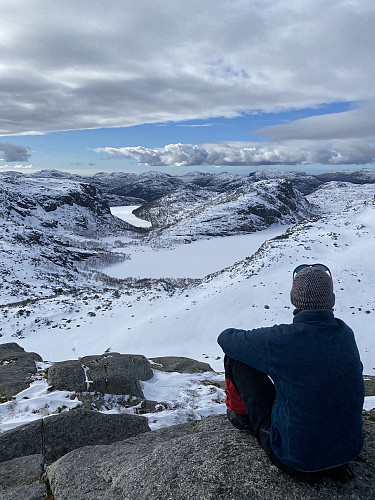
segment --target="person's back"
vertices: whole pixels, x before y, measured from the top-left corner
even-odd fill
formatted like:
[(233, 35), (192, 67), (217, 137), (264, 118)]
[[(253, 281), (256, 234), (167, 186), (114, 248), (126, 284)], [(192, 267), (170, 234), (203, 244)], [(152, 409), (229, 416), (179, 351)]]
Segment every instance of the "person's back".
[(258, 371), (271, 377), (275, 387), (269, 387), (270, 392), (276, 390), (276, 401), (268, 410), (271, 414), (271, 421), (265, 424), (260, 421), (265, 419), (264, 406), (261, 402), (262, 412), (248, 407), (258, 405), (263, 396), (257, 396), (258, 402), (248, 391), (245, 381), (242, 385), (241, 376), (235, 375), (241, 387), (236, 387), (245, 403), (248, 419), (259, 419), (259, 424), (251, 423), (255, 434), (263, 446), (266, 426), (270, 434), (268, 438), (271, 451), (283, 465), (295, 470), (311, 472), (335, 467), (348, 462), (359, 454), (363, 444), (362, 431), (362, 409), (364, 393), (361, 363), (352, 330), (342, 321), (334, 317), (332, 310), (334, 298), (330, 276), (319, 268), (306, 267), (295, 278), (291, 296), (292, 302), (297, 308), (292, 324), (257, 329), (248, 331), (231, 329), (222, 332), (218, 340), (228, 358), (244, 363), (248, 369)]

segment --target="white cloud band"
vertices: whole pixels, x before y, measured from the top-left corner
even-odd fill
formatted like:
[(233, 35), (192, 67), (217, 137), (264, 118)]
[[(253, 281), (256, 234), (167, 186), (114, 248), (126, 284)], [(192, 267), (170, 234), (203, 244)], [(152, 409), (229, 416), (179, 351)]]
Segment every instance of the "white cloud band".
[(205, 165), (239, 166), (317, 164), (335, 165), (348, 164), (367, 164), (375, 162), (375, 148), (364, 142), (356, 140), (346, 141), (338, 140), (336, 141), (286, 141), (278, 143), (238, 143), (234, 142), (220, 143), (210, 143), (201, 145), (183, 144), (171, 144), (161, 148), (152, 149), (141, 147), (132, 147), (114, 148), (108, 147), (95, 149), (98, 153), (103, 152), (113, 155), (123, 156), (127, 158), (135, 158), (140, 163), (150, 166), (182, 166)]

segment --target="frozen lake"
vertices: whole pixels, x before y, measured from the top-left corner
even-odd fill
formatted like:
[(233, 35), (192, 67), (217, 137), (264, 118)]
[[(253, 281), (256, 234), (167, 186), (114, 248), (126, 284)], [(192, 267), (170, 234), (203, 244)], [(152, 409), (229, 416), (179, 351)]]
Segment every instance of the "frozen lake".
[[(218, 271), (254, 254), (265, 241), (285, 232), (289, 226), (284, 225), (270, 228), (258, 232), (240, 236), (217, 237), (180, 245), (173, 249), (160, 249), (156, 250), (149, 247), (131, 245), (122, 249), (127, 254), (131, 256), (130, 260), (106, 267), (102, 271), (110, 276), (120, 278), (132, 277), (143, 278), (157, 278), (168, 277), (183, 278), (187, 277), (194, 278), (202, 278), (208, 274)], [(130, 212), (137, 207), (120, 207), (110, 208), (113, 214), (134, 225), (142, 224), (146, 221), (141, 221)]]

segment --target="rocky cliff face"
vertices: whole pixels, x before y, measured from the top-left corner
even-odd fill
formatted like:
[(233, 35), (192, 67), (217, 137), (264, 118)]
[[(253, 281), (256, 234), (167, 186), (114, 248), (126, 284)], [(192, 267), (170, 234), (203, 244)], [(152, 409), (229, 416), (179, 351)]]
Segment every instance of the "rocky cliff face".
[(74, 234), (85, 236), (95, 236), (127, 230), (132, 230), (132, 227), (112, 217), (108, 204), (94, 185), (80, 183), (67, 179), (52, 179), (29, 178), (21, 174), (0, 174), (0, 202), (1, 210), (0, 214), (3, 224), (7, 222), (18, 226), (28, 226), (35, 231), (40, 230), (47, 233), (50, 228), (67, 230)]

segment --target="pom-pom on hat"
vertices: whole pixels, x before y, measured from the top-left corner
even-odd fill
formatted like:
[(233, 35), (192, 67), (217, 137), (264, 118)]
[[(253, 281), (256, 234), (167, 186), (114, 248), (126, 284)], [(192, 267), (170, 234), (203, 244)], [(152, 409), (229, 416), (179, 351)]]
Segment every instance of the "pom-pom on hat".
[(335, 303), (335, 296), (333, 292), (333, 284), (331, 275), (324, 271), (316, 267), (310, 266), (312, 267), (307, 267), (295, 274), (293, 281), (293, 286), (290, 294), (291, 302), (298, 310), (317, 310), (332, 309)]

